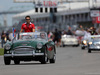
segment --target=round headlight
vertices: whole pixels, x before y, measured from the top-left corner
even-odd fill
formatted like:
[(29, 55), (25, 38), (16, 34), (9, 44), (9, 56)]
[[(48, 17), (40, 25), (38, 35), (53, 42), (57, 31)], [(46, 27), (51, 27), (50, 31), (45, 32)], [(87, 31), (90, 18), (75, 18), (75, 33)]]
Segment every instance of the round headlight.
[(41, 49), (42, 47), (42, 43), (38, 43), (37, 46), (38, 49)]
[(9, 50), (11, 47), (11, 45), (7, 44), (5, 47), (6, 50)]
[(89, 42), (90, 46), (92, 43), (93, 42)]
[(87, 42), (88, 41), (84, 40), (83, 43), (86, 44)]

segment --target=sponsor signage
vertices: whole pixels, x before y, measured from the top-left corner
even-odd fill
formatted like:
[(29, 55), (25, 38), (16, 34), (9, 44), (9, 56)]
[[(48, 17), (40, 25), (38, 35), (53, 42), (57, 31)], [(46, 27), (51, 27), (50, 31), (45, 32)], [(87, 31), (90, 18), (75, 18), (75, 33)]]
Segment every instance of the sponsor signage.
[(91, 10), (90, 13), (91, 18), (92, 17), (96, 17), (100, 16), (100, 11), (98, 10)]
[(95, 9), (94, 11), (94, 9), (90, 11), (90, 15), (92, 18), (92, 22), (95, 23), (100, 23), (100, 10)]
[(100, 16), (98, 17), (96, 17), (96, 23), (100, 23)]
[(92, 17), (92, 22), (95, 23), (100, 23), (100, 16), (96, 17)]
[(35, 7), (57, 7), (58, 3), (58, 0), (35, 0)]

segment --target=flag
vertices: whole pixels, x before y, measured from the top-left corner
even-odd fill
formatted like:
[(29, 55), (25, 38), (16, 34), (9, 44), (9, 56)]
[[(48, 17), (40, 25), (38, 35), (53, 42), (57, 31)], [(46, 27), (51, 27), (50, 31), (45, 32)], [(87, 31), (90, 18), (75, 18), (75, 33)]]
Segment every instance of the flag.
[(15, 37), (15, 35), (16, 29), (14, 27), (12, 30), (13, 34), (13, 37)]

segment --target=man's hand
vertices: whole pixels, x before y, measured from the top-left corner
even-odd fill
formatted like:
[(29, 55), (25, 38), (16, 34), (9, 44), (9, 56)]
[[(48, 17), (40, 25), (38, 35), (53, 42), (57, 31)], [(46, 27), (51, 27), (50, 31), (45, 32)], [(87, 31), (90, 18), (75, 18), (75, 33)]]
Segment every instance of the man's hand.
[(34, 32), (35, 32), (35, 29), (31, 30)]
[(21, 29), (20, 33), (23, 32), (23, 29)]

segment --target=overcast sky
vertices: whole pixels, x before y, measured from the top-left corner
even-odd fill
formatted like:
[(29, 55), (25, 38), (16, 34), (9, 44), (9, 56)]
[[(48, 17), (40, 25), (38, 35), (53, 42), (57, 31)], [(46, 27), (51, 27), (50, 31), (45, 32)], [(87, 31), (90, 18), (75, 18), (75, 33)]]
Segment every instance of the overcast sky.
[[(17, 10), (21, 10), (20, 6), (21, 7), (25, 6), (27, 7), (22, 8), (24, 11), (25, 9), (29, 10), (33, 9), (32, 5), (33, 7), (33, 3), (13, 3), (13, 0), (0, 0), (0, 12), (5, 11)], [(12, 24), (12, 15), (7, 15), (7, 16), (8, 23), (7, 23), (10, 27)], [(0, 15), (0, 23), (4, 24), (3, 23), (3, 16), (5, 15)]]

